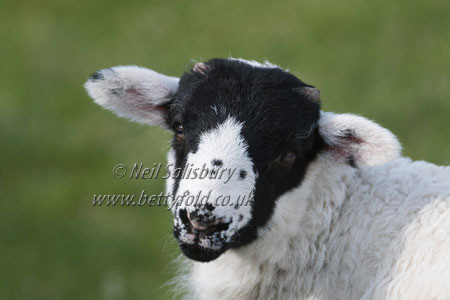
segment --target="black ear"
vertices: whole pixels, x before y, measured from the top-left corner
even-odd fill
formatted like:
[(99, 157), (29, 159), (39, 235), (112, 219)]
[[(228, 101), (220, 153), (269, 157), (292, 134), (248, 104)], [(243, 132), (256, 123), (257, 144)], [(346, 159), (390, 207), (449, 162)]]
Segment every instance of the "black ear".
[(319, 132), (322, 138), (327, 145), (326, 150), (332, 154), (334, 159), (354, 165), (365, 165), (370, 166), (382, 164), (392, 160), (400, 156), (401, 152), (401, 146), (395, 135), (388, 130), (382, 127), (374, 122), (363, 117), (351, 114), (338, 114), (322, 112), (319, 122)]
[(173, 95), (177, 92), (178, 86), (179, 78), (167, 76), (145, 68), (134, 66), (120, 66), (98, 71), (93, 74), (85, 84), (85, 87), (88, 93), (94, 100), (99, 105), (115, 113), (119, 116), (124, 117), (136, 122), (151, 125), (158, 125), (168, 129), (167, 118), (168, 108)]

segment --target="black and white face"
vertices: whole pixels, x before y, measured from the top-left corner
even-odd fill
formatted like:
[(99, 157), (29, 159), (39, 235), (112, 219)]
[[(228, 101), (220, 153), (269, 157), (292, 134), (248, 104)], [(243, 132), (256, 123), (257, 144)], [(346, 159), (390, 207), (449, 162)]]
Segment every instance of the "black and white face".
[[(175, 172), (180, 175), (167, 181), (167, 192), (173, 194), (174, 234), (184, 254), (193, 260), (205, 262), (214, 260), (228, 249), (243, 246), (258, 238), (258, 229), (267, 226), (278, 198), (285, 193), (300, 185), (310, 162), (314, 159), (322, 143), (317, 127), (320, 113), (317, 90), (301, 81), (291, 74), (271, 64), (262, 64), (233, 59), (215, 59), (204, 63), (197, 63), (191, 71), (187, 72), (179, 79), (162, 75), (149, 70), (135, 67), (119, 67), (98, 72), (86, 83), (86, 88), (96, 102), (120, 115), (142, 123), (157, 124), (173, 131), (172, 147), (168, 155), (168, 164), (184, 172)], [(195, 169), (204, 169), (207, 175), (204, 179), (194, 175), (185, 175)]]
[(174, 206), (174, 234), (186, 256), (199, 261), (211, 261), (228, 249), (241, 246), (251, 242), (257, 237), (257, 229), (265, 226), (271, 215), (277, 198), (294, 187), (300, 184), (309, 162), (314, 158), (318, 145), (316, 127), (320, 111), (318, 102), (313, 100), (309, 94), (313, 90), (292, 75), (280, 69), (267, 65), (252, 66), (247, 63), (233, 60), (213, 60), (203, 64), (197, 64), (192, 72), (188, 72), (181, 77), (178, 90), (169, 106), (168, 123), (175, 133), (168, 161), (178, 168), (190, 167), (201, 168), (205, 165), (212, 173), (223, 174), (222, 179), (190, 179), (178, 178), (168, 184), (168, 191), (177, 196), (186, 195), (209, 195), (209, 203), (185, 203), (177, 200)]

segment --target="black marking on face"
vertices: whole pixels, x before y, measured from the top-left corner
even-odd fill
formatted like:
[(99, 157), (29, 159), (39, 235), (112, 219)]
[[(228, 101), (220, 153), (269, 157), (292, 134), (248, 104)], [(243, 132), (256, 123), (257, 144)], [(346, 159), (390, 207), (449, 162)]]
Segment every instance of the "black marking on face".
[(183, 223), (184, 224), (188, 224), (190, 223), (188, 217), (187, 218), (187, 213), (186, 209), (180, 209), (179, 212), (179, 216), (181, 220)]
[[(258, 229), (266, 225), (272, 216), (276, 201), (283, 194), (301, 184), (309, 164), (323, 147), (324, 143), (319, 135), (317, 125), (320, 115), (320, 103), (298, 92), (299, 88), (310, 87), (291, 74), (278, 68), (259, 68), (236, 60), (214, 59), (206, 62), (209, 71), (202, 74), (197, 72), (187, 72), (180, 79), (178, 91), (169, 104), (168, 125), (172, 128), (181, 122), (184, 128), (184, 139), (180, 141), (174, 138), (172, 145), (175, 152), (175, 168), (185, 168), (188, 154), (197, 151), (202, 134), (215, 128), (230, 117), (243, 124), (241, 135), (248, 146), (247, 153), (253, 164), (253, 170), (258, 175), (254, 188), (254, 195), (251, 204), (251, 219), (229, 239), (215, 239), (224, 243), (220, 250), (213, 250), (194, 245), (180, 244), (185, 254), (192, 259), (202, 261), (214, 259), (228, 249), (246, 245), (257, 238)], [(294, 152), (297, 157), (292, 164), (285, 166), (276, 163), (276, 159), (283, 153)], [(240, 169), (239, 176), (240, 180), (246, 179), (248, 170)], [(222, 166), (224, 161), (214, 158), (211, 162), (213, 166)], [(176, 194), (181, 178), (175, 178), (173, 194)], [(240, 215), (238, 219), (243, 220), (244, 216)]]
[(208, 202), (208, 203), (205, 204), (205, 208), (209, 211), (213, 211), (215, 208), (215, 206)]
[(223, 161), (219, 159), (215, 159), (212, 161), (212, 165), (215, 166), (219, 167), (223, 166)]

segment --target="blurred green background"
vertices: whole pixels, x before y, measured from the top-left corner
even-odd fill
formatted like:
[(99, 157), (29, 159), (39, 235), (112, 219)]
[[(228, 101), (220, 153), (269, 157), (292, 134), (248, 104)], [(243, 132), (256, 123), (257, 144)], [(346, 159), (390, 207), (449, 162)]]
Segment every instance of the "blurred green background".
[(324, 110), (357, 113), (376, 120), (396, 133), (403, 144), (405, 155), (447, 165), (450, 157), (449, 127), (450, 103), (450, 6), (449, 0), (299, 1), (150, 1), (136, 0), (122, 1), (50, 0), (0, 1), (0, 139), (1, 143), (0, 266), (0, 299), (166, 299), (172, 294), (162, 285), (174, 275), (170, 261), (179, 254), (171, 235), (171, 215), (164, 207), (92, 207), (93, 194), (139, 194), (142, 189), (153, 195), (162, 192), (162, 180), (141, 180), (115, 179), (112, 175), (112, 167), (120, 162), (130, 167), (135, 162), (151, 163), (164, 162), (169, 135), (161, 129), (142, 126), (117, 118), (94, 104), (82, 88), (84, 81), (95, 70), (119, 64), (136, 64), (152, 68), (170, 75), (180, 75), (192, 60), (231, 56), (260, 60), (267, 59), (289, 69), (303, 80), (320, 88)]

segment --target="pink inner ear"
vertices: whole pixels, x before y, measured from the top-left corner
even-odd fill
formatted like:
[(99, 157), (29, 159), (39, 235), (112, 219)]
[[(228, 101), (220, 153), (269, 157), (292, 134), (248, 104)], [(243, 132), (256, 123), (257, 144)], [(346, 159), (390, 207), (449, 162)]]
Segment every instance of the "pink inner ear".
[(154, 105), (150, 103), (142, 102), (141, 103), (137, 103), (134, 108), (134, 111), (139, 113), (142, 115), (147, 115), (147, 113), (158, 112), (163, 115), (167, 114), (168, 112), (168, 108), (163, 105)]
[(131, 100), (128, 96), (133, 96), (131, 97), (135, 99), (133, 100), (135, 108), (135, 111), (140, 112), (149, 112), (156, 111), (164, 115), (168, 113), (168, 108), (162, 105), (155, 105), (148, 102), (142, 100), (138, 101), (137, 102), (136, 99), (142, 99), (144, 97), (143, 95), (138, 89), (131, 87), (132, 88), (127, 88), (125, 92), (126, 93), (127, 97), (124, 99), (131, 101)]

